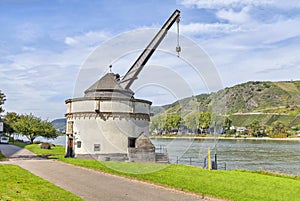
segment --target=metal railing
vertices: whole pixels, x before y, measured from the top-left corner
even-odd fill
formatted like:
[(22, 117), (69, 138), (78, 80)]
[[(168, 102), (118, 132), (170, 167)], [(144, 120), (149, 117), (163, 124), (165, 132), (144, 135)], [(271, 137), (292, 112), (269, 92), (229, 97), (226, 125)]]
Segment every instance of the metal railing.
[(167, 147), (163, 145), (160, 145), (155, 147), (155, 152), (158, 153), (167, 154)]
[(184, 164), (194, 166), (201, 166), (201, 162), (198, 158), (188, 157), (178, 157), (177, 155), (175, 163), (178, 164)]

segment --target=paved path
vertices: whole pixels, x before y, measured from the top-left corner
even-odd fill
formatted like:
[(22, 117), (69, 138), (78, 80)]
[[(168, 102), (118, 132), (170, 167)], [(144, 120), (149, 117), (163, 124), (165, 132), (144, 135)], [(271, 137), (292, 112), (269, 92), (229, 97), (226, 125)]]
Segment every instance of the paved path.
[(27, 150), (11, 145), (0, 145), (0, 149), (3, 154), (10, 159), (11, 163), (19, 166), (63, 188), (81, 197), (85, 200), (117, 201), (121, 200), (124, 201), (138, 201), (142, 200), (147, 201), (175, 201), (179, 200), (181, 201), (204, 200), (199, 196), (161, 187), (158, 186), (121, 177), (103, 173), (85, 168), (79, 167), (53, 160), (44, 159), (37, 157), (32, 153)]

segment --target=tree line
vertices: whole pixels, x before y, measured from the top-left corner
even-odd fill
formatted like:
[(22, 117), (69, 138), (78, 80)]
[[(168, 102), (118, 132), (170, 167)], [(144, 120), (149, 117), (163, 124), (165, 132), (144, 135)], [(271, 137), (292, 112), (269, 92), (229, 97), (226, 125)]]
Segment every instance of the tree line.
[(209, 112), (198, 112), (196, 113), (192, 113), (187, 115), (183, 118), (180, 114), (174, 114), (160, 115), (155, 117), (151, 119), (150, 127), (150, 131), (158, 130), (161, 132), (167, 133), (176, 132), (184, 130), (185, 132), (196, 133), (207, 133), (209, 129), (213, 127), (217, 127), (219, 128), (224, 126), (224, 117), (215, 115)]
[[(42, 120), (41, 118), (37, 117), (32, 114), (24, 114), (20, 115), (14, 112), (9, 112), (4, 116), (3, 121), (4, 125), (3, 132), (7, 135), (11, 137), (16, 133), (20, 135), (25, 136), (32, 144), (36, 137), (41, 136), (47, 138), (56, 138), (59, 134), (53, 126), (52, 123), (46, 120)], [(6, 100), (6, 97), (4, 93), (0, 91), (0, 114), (4, 112), (4, 110), (2, 106)]]
[(207, 134), (215, 132), (219, 134), (223, 134), (229, 136), (246, 136), (261, 137), (265, 136), (272, 137), (287, 137), (292, 134), (291, 129), (296, 131), (300, 130), (300, 126), (294, 128), (290, 128), (282, 122), (278, 121), (273, 122), (271, 125), (264, 125), (259, 120), (255, 120), (248, 125), (246, 125), (244, 130), (240, 131), (236, 129), (233, 125), (229, 115), (217, 115), (213, 113), (209, 112), (197, 112), (189, 114), (184, 117), (179, 114), (169, 114), (156, 116), (151, 119), (150, 126), (150, 133), (162, 134), (177, 133), (185, 134), (183, 133), (198, 134)]
[(47, 138), (56, 138), (59, 134), (53, 126), (52, 123), (46, 120), (42, 120), (41, 118), (37, 117), (36, 117), (32, 114), (25, 114), (19, 115), (15, 112), (11, 112), (6, 114), (3, 120), (4, 124), (4, 132), (11, 137), (16, 133), (20, 135), (25, 136), (30, 142), (31, 143), (39, 136)]
[[(239, 133), (239, 135), (249, 135), (255, 137), (261, 137), (265, 136), (272, 137), (288, 137), (292, 135), (293, 133), (293, 131), (297, 131), (300, 130), (300, 126), (293, 128), (291, 128), (286, 125), (282, 122), (280, 121), (276, 121), (274, 122), (270, 125), (265, 125), (261, 123), (261, 122), (257, 120), (253, 120), (251, 123), (246, 126), (246, 130)], [(233, 133), (234, 131), (236, 134), (237, 131), (233, 129)]]

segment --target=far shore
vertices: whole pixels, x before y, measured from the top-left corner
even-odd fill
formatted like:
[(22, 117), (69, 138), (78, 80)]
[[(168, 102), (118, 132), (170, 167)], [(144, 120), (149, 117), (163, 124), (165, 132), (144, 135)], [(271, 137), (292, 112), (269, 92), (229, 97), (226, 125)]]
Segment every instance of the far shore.
[(300, 141), (300, 137), (281, 138), (260, 137), (231, 137), (215, 136), (217, 137), (210, 136), (206, 137), (200, 136), (171, 136), (157, 135), (153, 136), (153, 135), (149, 137), (155, 139), (155, 138), (164, 139), (216, 139), (214, 138), (225, 140), (262, 140), (279, 141)]

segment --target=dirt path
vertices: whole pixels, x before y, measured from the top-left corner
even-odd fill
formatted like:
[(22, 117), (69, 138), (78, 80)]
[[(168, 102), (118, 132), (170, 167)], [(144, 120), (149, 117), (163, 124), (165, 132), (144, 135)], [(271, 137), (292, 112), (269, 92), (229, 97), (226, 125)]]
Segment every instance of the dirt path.
[(10, 159), (11, 163), (19, 166), (31, 172), (36, 175), (49, 181), (81, 197), (85, 200), (117, 201), (121, 200), (124, 201), (138, 201), (142, 200), (147, 201), (167, 201), (178, 200), (182, 201), (199, 200), (205, 200), (198, 196), (158, 186), (121, 177), (103, 173), (85, 168), (79, 167), (53, 160), (44, 159), (37, 157), (32, 153), (27, 150), (11, 145), (0, 145), (0, 149), (3, 154)]

